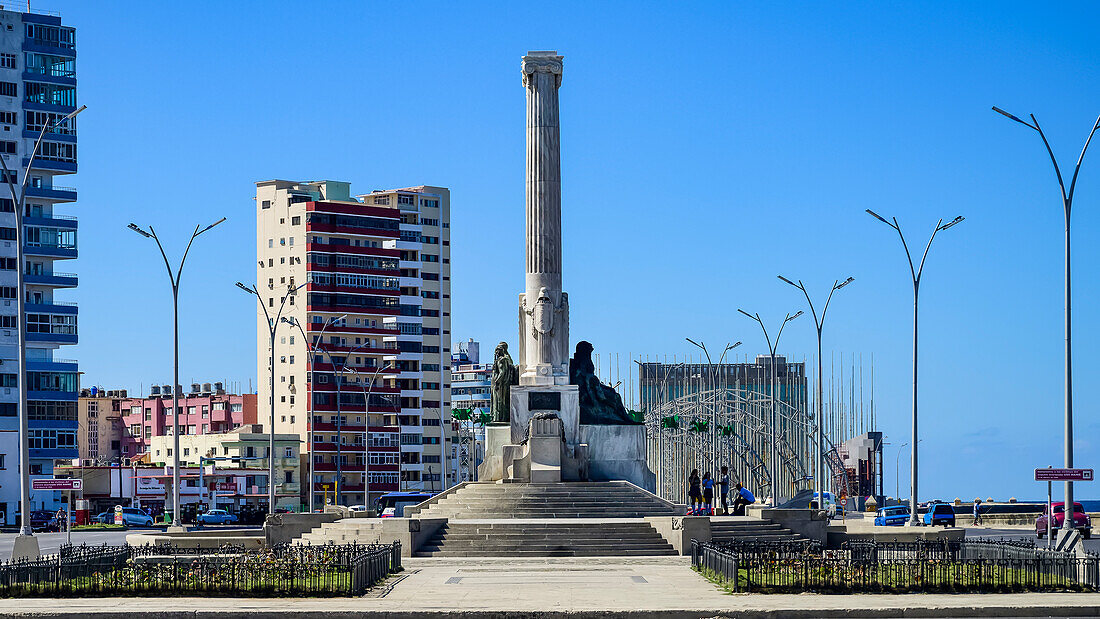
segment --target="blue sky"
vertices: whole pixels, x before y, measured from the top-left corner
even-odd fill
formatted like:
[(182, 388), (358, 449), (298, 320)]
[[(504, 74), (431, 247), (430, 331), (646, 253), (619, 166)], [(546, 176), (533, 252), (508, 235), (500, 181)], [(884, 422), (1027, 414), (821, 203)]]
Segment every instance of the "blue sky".
[[(1037, 135), (989, 111), (991, 105), (1039, 117), (1064, 165), (1071, 166), (1100, 109), (1095, 26), (1100, 10), (1087, 3), (842, 3), (465, 3), (255, 2), (127, 3), (54, 0), (49, 6), (78, 28), (79, 101), (90, 108), (80, 118), (80, 173), (71, 180), (80, 190), (80, 288), (70, 294), (81, 304), (81, 343), (75, 350), (88, 383), (131, 389), (171, 381), (171, 305), (167, 277), (153, 245), (124, 229), (129, 221), (156, 226), (178, 257), (190, 227), (226, 216), (229, 221), (196, 242), (182, 283), (182, 381), (256, 381), (254, 309), (232, 282), (254, 278), (254, 181), (271, 178), (348, 180), (358, 190), (428, 183), (452, 188), (453, 339), (515, 340), (516, 296), (523, 286), (524, 102), (518, 59), (528, 49), (556, 49), (566, 56), (561, 98), (565, 289), (571, 294), (572, 337), (593, 341), (598, 353), (691, 354), (685, 335), (714, 344), (743, 340), (745, 354), (765, 350), (758, 328), (734, 310), (745, 306), (774, 322), (803, 303), (775, 274), (802, 279), (822, 295), (834, 278), (857, 277), (831, 307), (825, 349), (875, 357), (875, 393), (881, 426), (895, 446), (909, 440), (911, 290), (904, 255), (894, 232), (863, 213), (866, 207), (897, 218), (920, 245), (938, 217), (966, 216), (966, 222), (936, 238), (922, 285), (922, 497), (1039, 497), (1030, 469), (1062, 461), (1062, 216), (1054, 176)], [(1098, 465), (1098, 279), (1100, 152), (1093, 152), (1081, 172), (1074, 225), (1077, 464)], [(815, 346), (811, 321), (801, 319), (785, 332), (780, 351), (800, 360)], [(894, 452), (889, 446), (886, 486), (892, 489)]]

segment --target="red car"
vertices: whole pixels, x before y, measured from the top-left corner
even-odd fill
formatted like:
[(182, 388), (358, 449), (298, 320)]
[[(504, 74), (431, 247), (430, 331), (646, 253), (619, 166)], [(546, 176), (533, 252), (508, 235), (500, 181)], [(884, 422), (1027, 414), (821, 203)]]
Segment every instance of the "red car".
[[(1089, 539), (1091, 535), (1091, 523), (1090, 519), (1086, 514), (1081, 504), (1075, 502), (1074, 507), (1073, 520), (1075, 528), (1079, 530), (1085, 539)], [(1051, 504), (1054, 517), (1052, 528), (1056, 530), (1062, 526), (1064, 522), (1064, 502), (1055, 502)], [(1041, 539), (1046, 535), (1047, 529), (1047, 521), (1048, 515), (1044, 513), (1037, 518), (1035, 523), (1037, 537)]]

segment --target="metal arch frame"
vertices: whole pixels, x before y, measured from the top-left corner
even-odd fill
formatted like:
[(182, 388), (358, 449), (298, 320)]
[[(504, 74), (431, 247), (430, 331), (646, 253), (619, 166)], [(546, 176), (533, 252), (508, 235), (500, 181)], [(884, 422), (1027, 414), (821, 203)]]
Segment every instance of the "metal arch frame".
[[(770, 484), (770, 478), (766, 463), (759, 454), (745, 438), (735, 431), (730, 437), (722, 437), (734, 439), (733, 452), (745, 466), (744, 468), (753, 475), (753, 483), (760, 487)], [(703, 435), (684, 428), (667, 429), (660, 425), (660, 417), (656, 418), (655, 423), (651, 423), (649, 416), (647, 415), (646, 423), (647, 431), (656, 431), (664, 434), (669, 438), (681, 437), (686, 439), (685, 443), (703, 443)], [(750, 454), (755, 460), (749, 459)]]

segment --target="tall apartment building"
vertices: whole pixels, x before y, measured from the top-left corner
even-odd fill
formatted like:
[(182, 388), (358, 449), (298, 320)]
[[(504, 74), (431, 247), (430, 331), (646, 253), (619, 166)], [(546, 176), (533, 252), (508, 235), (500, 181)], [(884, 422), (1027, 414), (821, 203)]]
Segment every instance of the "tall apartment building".
[[(304, 457), (312, 459), (314, 504), (321, 505), (327, 487), (333, 495), (338, 485), (342, 505), (369, 504), (384, 492), (402, 490), (440, 490), (453, 484), (454, 475), (447, 462), (452, 450), (449, 413), (449, 354), (450, 304), (449, 189), (425, 186), (379, 191), (353, 198), (348, 183), (332, 181), (298, 182), (275, 180), (257, 183), (257, 286), (267, 313), (257, 308), (260, 423), (268, 424), (270, 398), (275, 398), (275, 433), (297, 432), (304, 438)], [(278, 317), (290, 317), (316, 346), (312, 361), (298, 327), (280, 322), (276, 342), (273, 395), (269, 386), (269, 323)], [(303, 485), (302, 503), (308, 502), (309, 483)], [(308, 460), (303, 460), (303, 479), (308, 479)], [(310, 360), (314, 377), (308, 380)]]
[[(77, 343), (77, 308), (57, 292), (77, 286), (77, 276), (57, 269), (63, 260), (77, 258), (77, 224), (75, 218), (55, 212), (57, 206), (76, 201), (76, 190), (55, 184), (56, 177), (77, 172), (75, 121), (70, 119), (46, 134), (27, 180), (24, 226), (25, 265), (16, 265), (14, 202), (6, 183), (0, 183), (0, 452), (9, 455), (8, 470), (18, 465), (17, 374), (11, 370), (17, 367), (16, 268), (25, 268), (27, 372), (30, 473), (33, 478), (51, 477), (54, 460), (77, 458), (77, 408), (78, 382), (77, 363), (57, 356), (60, 346)], [(57, 15), (0, 10), (0, 153), (18, 188), (38, 134), (44, 125), (50, 125), (76, 109), (75, 28), (64, 26)], [(18, 505), (19, 483), (1, 483), (0, 488), (0, 509), (10, 523)], [(32, 492), (33, 508), (57, 509), (60, 492)]]

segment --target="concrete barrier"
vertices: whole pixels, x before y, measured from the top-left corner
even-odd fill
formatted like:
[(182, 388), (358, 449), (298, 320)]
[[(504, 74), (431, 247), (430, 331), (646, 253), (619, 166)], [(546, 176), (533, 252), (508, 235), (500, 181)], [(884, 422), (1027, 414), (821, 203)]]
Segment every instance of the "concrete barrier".
[(829, 521), (823, 510), (802, 508), (774, 508), (762, 506), (748, 506), (746, 513), (751, 516), (767, 520), (780, 525), (806, 538), (814, 540), (823, 544), (827, 543), (827, 529)]
[(655, 516), (643, 518), (681, 555), (689, 555), (691, 551), (691, 542), (693, 538), (703, 542), (711, 540), (710, 518), (706, 516)]
[(266, 543), (264, 531), (257, 529), (198, 529), (184, 532), (148, 532), (126, 535), (127, 544), (132, 546), (153, 545), (172, 545), (183, 548), (193, 548), (216, 549), (227, 544), (241, 546), (247, 549), (257, 549), (265, 547)]

